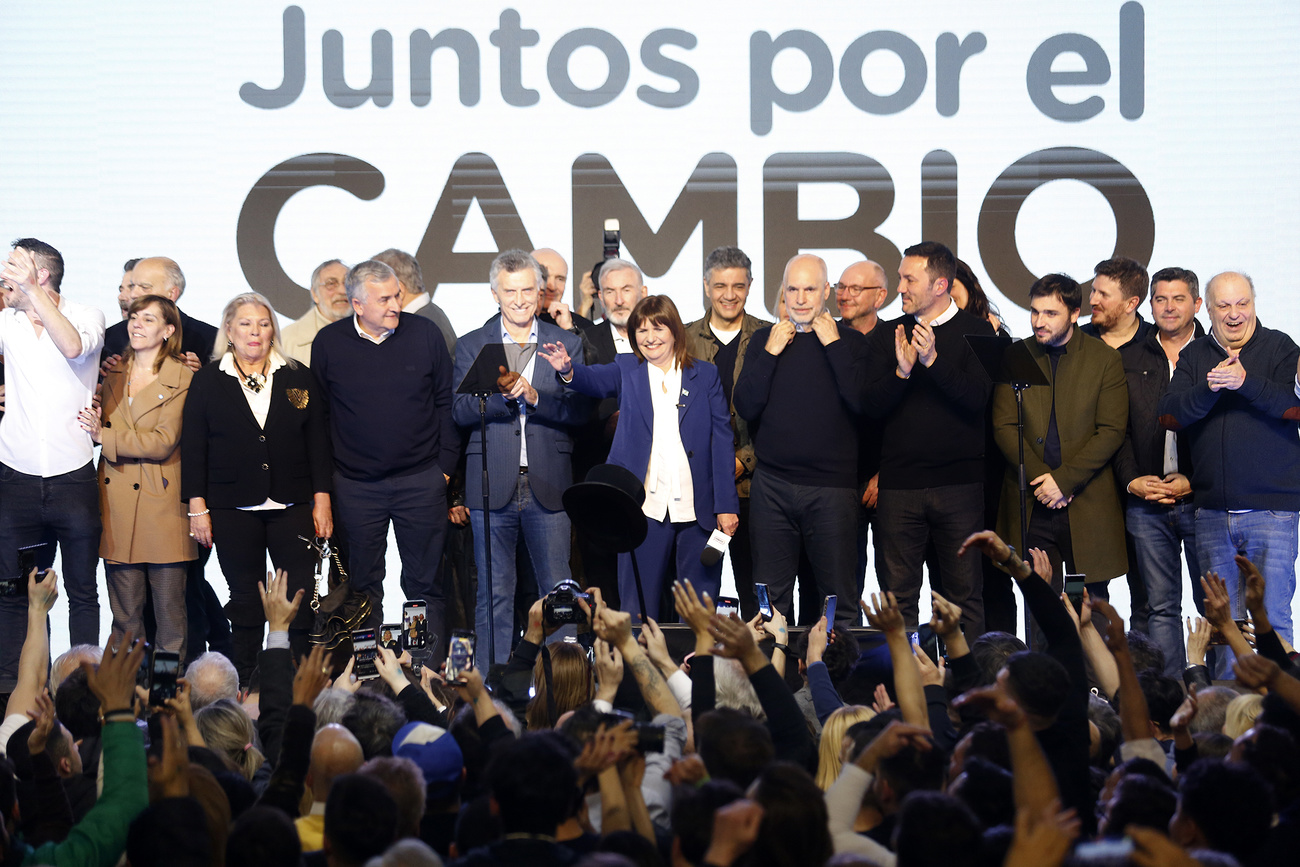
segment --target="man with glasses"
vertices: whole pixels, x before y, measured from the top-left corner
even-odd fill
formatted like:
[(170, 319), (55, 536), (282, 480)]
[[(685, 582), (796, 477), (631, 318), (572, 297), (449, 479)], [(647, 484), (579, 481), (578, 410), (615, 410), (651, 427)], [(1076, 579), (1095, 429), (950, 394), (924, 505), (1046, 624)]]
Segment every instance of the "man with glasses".
[(739, 378), (751, 339), (758, 330), (773, 323), (748, 314), (745, 309), (752, 282), (752, 264), (750, 258), (736, 246), (724, 246), (714, 250), (706, 257), (704, 265), (704, 293), (707, 303), (704, 317), (686, 326), (692, 356), (715, 364), (718, 368), (724, 396), (729, 404), (735, 451), (735, 478), (739, 502), (739, 526), (729, 547), (735, 581), (742, 612), (748, 621), (758, 612), (758, 604), (753, 585), (753, 565), (749, 528), (750, 485), (757, 461), (747, 423), (736, 412), (732, 397), (735, 381)]
[(826, 306), (830, 291), (825, 262), (817, 256), (801, 254), (788, 261), (781, 283), (788, 318), (754, 334), (745, 353), (744, 366), (734, 386), (733, 399), (737, 413), (753, 427), (757, 465), (750, 488), (754, 579), (768, 584), (772, 603), (789, 619), (793, 616), (793, 589), (801, 545), (806, 549), (819, 596), (839, 595), (834, 622), (847, 626), (856, 621), (855, 542), (857, 534), (858, 419), (864, 388), (866, 337), (832, 318)]
[[(847, 267), (833, 288), (841, 317), (840, 323), (868, 336), (879, 322), (878, 310), (883, 306), (888, 295), (887, 275), (883, 267), (872, 260), (861, 260)], [(862, 419), (859, 432), (858, 498), (860, 503), (857, 513), (857, 586), (860, 597), (865, 588), (868, 561), (867, 552), (869, 531), (875, 532), (881, 450), (881, 425), (876, 419)]]
[(982, 527), (984, 508), (985, 409), (993, 386), (966, 339), (968, 335), (994, 336), (990, 323), (959, 308), (949, 293), (957, 263), (947, 246), (925, 241), (906, 249), (898, 273), (903, 315), (875, 329), (870, 339), (869, 384), (863, 408), (872, 416), (884, 419), (875, 544), (877, 575), (882, 589), (895, 592), (908, 630), (916, 630), (927, 545), (933, 544), (938, 575), (931, 575), (932, 588), (962, 609), (962, 628), (972, 639), (983, 632), (982, 566), (975, 558), (957, 556), (963, 541)]
[(310, 283), (311, 308), (299, 319), (284, 327), (279, 336), (279, 350), (284, 355), (306, 364), (311, 365), (311, 347), (318, 332), (326, 325), (352, 315), (344, 283), (349, 268), (337, 258), (319, 264), (312, 273)]
[(888, 292), (888, 282), (884, 268), (874, 261), (863, 260), (854, 263), (845, 269), (834, 288), (842, 323), (865, 335), (869, 334), (879, 321), (878, 312), (885, 302)]

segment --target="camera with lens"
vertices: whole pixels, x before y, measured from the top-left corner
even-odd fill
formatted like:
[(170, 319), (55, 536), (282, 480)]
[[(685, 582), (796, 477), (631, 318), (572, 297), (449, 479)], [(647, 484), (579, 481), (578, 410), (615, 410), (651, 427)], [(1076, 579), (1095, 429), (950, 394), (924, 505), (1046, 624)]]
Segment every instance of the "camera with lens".
[[(659, 753), (664, 752), (666, 730), (665, 726), (643, 721), (637, 721), (632, 723), (632, 730), (636, 733), (637, 737), (635, 748), (640, 754)], [(605, 725), (607, 730), (621, 724), (630, 719), (631, 715), (624, 711), (615, 710), (609, 713), (602, 714), (600, 722)]]
[(577, 602), (581, 600), (592, 603), (592, 594), (583, 592), (576, 581), (568, 578), (560, 580), (543, 601), (543, 621), (550, 625), (579, 624), (586, 621), (586, 616)]

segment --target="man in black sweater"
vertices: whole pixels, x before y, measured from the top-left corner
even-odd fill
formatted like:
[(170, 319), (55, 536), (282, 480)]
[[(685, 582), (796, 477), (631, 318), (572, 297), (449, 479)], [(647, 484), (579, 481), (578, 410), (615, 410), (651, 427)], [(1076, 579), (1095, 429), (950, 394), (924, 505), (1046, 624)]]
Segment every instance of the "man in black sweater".
[(962, 609), (962, 627), (970, 640), (983, 632), (982, 565), (974, 558), (958, 558), (957, 551), (968, 536), (980, 530), (983, 517), (985, 410), (992, 385), (966, 339), (967, 335), (993, 336), (990, 323), (959, 308), (949, 294), (956, 267), (954, 254), (942, 243), (924, 242), (908, 248), (899, 267), (899, 291), (905, 315), (875, 329), (870, 337), (869, 378), (864, 408), (868, 414), (884, 419), (875, 541), (877, 573), (881, 588), (895, 593), (908, 630), (916, 630), (927, 543), (934, 542), (938, 575), (931, 575), (932, 587)]
[(754, 580), (768, 585), (771, 600), (789, 619), (793, 617), (792, 593), (802, 540), (810, 559), (819, 595), (841, 596), (834, 620), (847, 627), (857, 620), (856, 581), (858, 433), (856, 415), (861, 412), (866, 356), (866, 338), (852, 328), (835, 322), (825, 307), (830, 291), (825, 261), (813, 255), (798, 255), (786, 265), (782, 285), (788, 318), (753, 334), (732, 396), (735, 409), (752, 427), (757, 460), (750, 491)]
[[(1292, 641), (1291, 600), (1296, 584), (1297, 516), (1300, 505), (1300, 439), (1297, 435), (1300, 404), (1293, 387), (1300, 350), (1290, 336), (1259, 324), (1255, 311), (1255, 290), (1249, 276), (1229, 271), (1215, 276), (1207, 286), (1206, 297), (1212, 332), (1183, 349), (1168, 389), (1159, 403), (1160, 422), (1189, 440), (1192, 463), (1191, 485), (1196, 499), (1195, 536), (1200, 570), (1236, 575), (1235, 555), (1241, 553), (1258, 565), (1265, 578), (1265, 603), (1272, 626), (1286, 641)], [(1240, 610), (1238, 581), (1227, 581), (1233, 612)], [(1219, 653), (1219, 677), (1230, 676), (1231, 653)]]
[(401, 311), (401, 289), (394, 271), (381, 261), (369, 260), (350, 269), (345, 284), (355, 316), (326, 325), (318, 334), (312, 349), (313, 370), (328, 393), (335, 464), (335, 512), (346, 533), (353, 590), (369, 593), (374, 604), (372, 625), (381, 625), (386, 542), (390, 520), (393, 525), (402, 562), (401, 586), (407, 600), (425, 600), (430, 632), (445, 638), (445, 601), (437, 576), (446, 530), (448, 473), (457, 466), (459, 441), (452, 416), (451, 359), (441, 332), (432, 320)]

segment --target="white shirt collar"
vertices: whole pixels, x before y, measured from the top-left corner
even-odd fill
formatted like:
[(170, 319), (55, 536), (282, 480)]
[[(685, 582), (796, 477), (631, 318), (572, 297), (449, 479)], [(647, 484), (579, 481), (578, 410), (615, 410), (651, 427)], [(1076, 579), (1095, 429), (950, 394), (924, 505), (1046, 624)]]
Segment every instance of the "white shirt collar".
[(364, 330), (360, 324), (358, 316), (354, 314), (353, 319), (354, 325), (358, 334), (364, 339), (377, 345), (383, 342), (394, 333), (395, 329), (386, 330), (384, 333), (377, 337), (373, 336)]
[[(945, 324), (950, 321), (957, 315), (957, 311), (961, 308), (950, 298), (947, 308), (940, 314), (929, 321), (929, 325), (933, 327)], [(919, 322), (921, 320), (914, 315), (913, 319)]]
[(629, 336), (621, 336), (618, 329), (611, 320), (609, 326), (617, 352), (621, 354), (633, 352)]

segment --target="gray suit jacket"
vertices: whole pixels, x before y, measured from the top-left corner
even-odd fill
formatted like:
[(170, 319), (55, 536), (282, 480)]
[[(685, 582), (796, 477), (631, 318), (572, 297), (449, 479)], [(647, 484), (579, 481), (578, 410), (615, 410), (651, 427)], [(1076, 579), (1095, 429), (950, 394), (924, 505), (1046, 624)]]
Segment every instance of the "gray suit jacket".
[(454, 361), (457, 337), (449, 319), (444, 312), (437, 304), (430, 300), (428, 304), (415, 311), (415, 315), (421, 316), (434, 322), (442, 334), (452, 358)]

